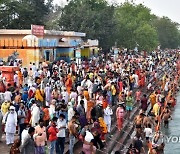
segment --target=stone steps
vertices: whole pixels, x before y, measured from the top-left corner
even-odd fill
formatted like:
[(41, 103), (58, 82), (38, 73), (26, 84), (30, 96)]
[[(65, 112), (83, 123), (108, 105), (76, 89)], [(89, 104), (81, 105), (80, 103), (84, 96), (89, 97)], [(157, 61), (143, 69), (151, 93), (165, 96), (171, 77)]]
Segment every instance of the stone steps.
[[(120, 151), (124, 153), (124, 151), (128, 151), (128, 149), (131, 143), (132, 143), (131, 140), (134, 136), (133, 134), (132, 136), (133, 132), (135, 135), (134, 127), (131, 122), (133, 122), (134, 117), (137, 115), (139, 110), (138, 109), (140, 108), (140, 104), (137, 104), (137, 107), (133, 109), (135, 110), (133, 116), (133, 118), (131, 117), (129, 122), (125, 123), (124, 125), (125, 125), (123, 129), (124, 131), (123, 133), (121, 132), (120, 131), (118, 135), (117, 133), (117, 137), (116, 140), (112, 140), (113, 143), (111, 143), (111, 147), (109, 151), (108, 149), (108, 153), (114, 153), (116, 151)], [(150, 108), (150, 104), (149, 103), (148, 110), (150, 110), (151, 106)], [(153, 85), (154, 87), (156, 83), (153, 83)], [(131, 127), (128, 127), (128, 125), (131, 125)], [(163, 74), (160, 74), (160, 78), (162, 75)], [(147, 94), (150, 95), (150, 93)], [(115, 147), (113, 146), (116, 145)]]
[[(131, 113), (130, 119), (125, 119), (123, 129), (121, 132), (118, 131), (116, 125), (116, 117), (115, 112), (117, 107), (115, 106), (113, 106), (113, 113), (112, 120), (111, 131), (110, 135), (114, 135), (113, 136), (111, 139), (108, 134), (107, 136), (106, 134), (106, 141), (105, 148), (101, 150), (97, 150), (96, 154), (98, 154), (102, 153), (107, 154), (105, 153), (110, 154), (116, 151), (116, 150), (123, 151), (123, 153), (128, 150), (129, 147), (131, 142), (127, 141), (131, 138), (130, 137), (134, 131), (134, 125), (132, 124), (135, 116), (139, 113), (140, 108), (140, 104), (135, 104)], [(81, 142), (77, 140), (76, 141), (74, 148), (74, 153), (77, 154), (82, 153), (82, 142)], [(141, 87), (141, 91), (143, 91), (143, 93), (147, 93), (148, 92), (144, 86), (142, 89)], [(65, 153), (68, 154), (68, 144), (66, 144), (65, 147)], [(166, 68), (162, 70), (161, 74), (159, 74), (159, 77), (162, 77), (162, 72), (163, 72), (168, 69)], [(133, 95), (135, 94), (138, 89), (134, 89), (133, 91)], [(152, 80), (151, 78), (149, 82), (152, 82)], [(154, 86), (156, 83), (151, 84)]]
[[(119, 151), (124, 151), (122, 152), (126, 154), (128, 151), (128, 149), (130, 146), (132, 144), (132, 140), (129, 138), (128, 137), (126, 143), (123, 144), (127, 144), (126, 145), (128, 148), (123, 148), (119, 148)], [(148, 103), (148, 108), (146, 112), (146, 114), (149, 114), (151, 109), (151, 105), (149, 104)], [(168, 71), (167, 68), (162, 71)], [(159, 88), (157, 86), (154, 88)], [(161, 76), (164, 74), (159, 75)], [(132, 131), (135, 132), (135, 130)], [(131, 135), (132, 137), (132, 134)], [(146, 150), (147, 150), (147, 149), (146, 148)]]

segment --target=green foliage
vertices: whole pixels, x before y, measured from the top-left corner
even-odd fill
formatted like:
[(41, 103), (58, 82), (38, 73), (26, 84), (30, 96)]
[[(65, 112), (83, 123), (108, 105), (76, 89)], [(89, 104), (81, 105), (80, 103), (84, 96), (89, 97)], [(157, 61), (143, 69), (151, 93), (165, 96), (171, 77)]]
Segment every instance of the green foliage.
[(9, 26), (11, 22), (13, 25), (18, 15), (17, 13), (18, 11), (18, 3), (17, 1), (5, 0), (7, 1), (3, 0), (5, 1), (1, 1), (0, 6), (0, 28), (12, 28)]
[(133, 49), (138, 45), (139, 50), (145, 50), (150, 51), (156, 48), (159, 42), (161, 44), (161, 48), (177, 48), (180, 44), (180, 32), (178, 29), (178, 24), (173, 22), (166, 17), (160, 18), (152, 14), (150, 9), (141, 4), (137, 5), (132, 2), (126, 2), (120, 5), (111, 5), (105, 0), (70, 0), (65, 7), (57, 6), (52, 5), (53, 0), (0, 0), (0, 28), (11, 29), (30, 29), (31, 24), (45, 25), (45, 29), (51, 29), (82, 32), (86, 33), (86, 38), (94, 39), (98, 39), (102, 48), (106, 51), (110, 48), (116, 43), (119, 47), (123, 47)]
[(62, 11), (62, 7), (61, 7), (57, 5), (55, 5), (53, 10), (55, 10), (51, 12), (47, 17), (48, 21), (46, 23), (46, 29), (56, 29), (56, 30), (60, 29), (59, 24), (59, 18), (61, 17)]
[(151, 26), (148, 24), (144, 24), (142, 25), (136, 29), (135, 34), (137, 40), (139, 45), (139, 49), (142, 50), (151, 51), (155, 49), (158, 45), (158, 39), (156, 30)]
[(109, 6), (105, 0), (71, 0), (68, 5), (66, 5), (62, 11), (62, 15), (60, 19), (59, 18), (59, 23), (61, 30), (65, 30), (76, 31), (85, 32), (87, 37), (87, 38), (94, 39), (98, 39), (100, 43), (100, 46), (106, 49), (110, 48), (113, 44), (114, 43), (113, 39), (113, 35), (114, 27), (115, 27), (113, 15), (114, 15), (114, 8), (113, 6)]
[(151, 25), (151, 21), (154, 17), (155, 16), (151, 15), (150, 10), (141, 4), (137, 5), (127, 2), (116, 8), (115, 15), (117, 23), (116, 28), (117, 32), (116, 33), (118, 40), (118, 44), (119, 46), (133, 49), (138, 45), (139, 45), (139, 49), (144, 50), (150, 50), (155, 49), (158, 43), (157, 36), (155, 28)]
[(153, 23), (157, 30), (159, 41), (162, 49), (166, 48), (170, 48), (174, 49), (178, 47), (180, 44), (180, 33), (178, 29), (178, 24), (173, 22), (168, 18), (166, 17), (162, 17), (164, 18), (158, 18), (153, 21)]
[(0, 28), (20, 29), (30, 29), (31, 25), (31, 24), (35, 24), (44, 25), (46, 21), (46, 16), (48, 15), (52, 8), (52, 0), (49, 0), (45, 2), (45, 0), (5, 0), (0, 3), (0, 20), (1, 20), (0, 24)]

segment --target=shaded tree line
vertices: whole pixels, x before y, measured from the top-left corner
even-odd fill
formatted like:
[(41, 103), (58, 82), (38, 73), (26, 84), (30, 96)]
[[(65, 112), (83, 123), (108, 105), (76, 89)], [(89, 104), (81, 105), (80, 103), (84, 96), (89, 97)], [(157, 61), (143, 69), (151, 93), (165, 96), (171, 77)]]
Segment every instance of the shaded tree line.
[(114, 4), (110, 4), (105, 0), (70, 0), (67, 5), (63, 7), (59, 6), (53, 6), (53, 0), (0, 0), (0, 29), (30, 29), (30, 25), (33, 24), (45, 25), (45, 29), (50, 29), (83, 32), (87, 34), (87, 38), (94, 39), (98, 39), (101, 47), (105, 50), (107, 50), (116, 44), (119, 47), (134, 49), (137, 45), (140, 50), (145, 50), (150, 51), (155, 49), (160, 44), (162, 48), (177, 48), (180, 44), (180, 37), (179, 24), (172, 21), (166, 17), (161, 18), (153, 14), (151, 14), (151, 10), (145, 6), (141, 4), (135, 4), (132, 2), (126, 2), (120, 5)]
[(29, 29), (31, 28), (31, 24), (36, 24), (43, 25), (48, 21), (47, 17), (52, 10), (53, 6), (52, 5), (52, 1), (54, 0), (0, 0), (0, 28), (3, 29)]

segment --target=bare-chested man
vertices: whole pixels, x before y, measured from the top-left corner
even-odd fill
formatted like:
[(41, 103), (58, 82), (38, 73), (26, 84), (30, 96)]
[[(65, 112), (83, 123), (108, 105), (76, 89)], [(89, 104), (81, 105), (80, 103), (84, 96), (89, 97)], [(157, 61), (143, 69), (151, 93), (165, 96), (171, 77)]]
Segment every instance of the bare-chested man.
[(143, 112), (139, 112), (141, 113), (135, 117), (134, 121), (136, 128), (136, 133), (140, 135), (142, 134), (143, 123), (144, 113)]
[(172, 119), (170, 110), (168, 109), (167, 108), (163, 115), (164, 127), (168, 128), (169, 123), (169, 119)]
[(147, 115), (145, 115), (143, 119), (143, 126), (146, 127), (150, 124), (151, 126), (155, 125), (154, 120), (150, 117)]

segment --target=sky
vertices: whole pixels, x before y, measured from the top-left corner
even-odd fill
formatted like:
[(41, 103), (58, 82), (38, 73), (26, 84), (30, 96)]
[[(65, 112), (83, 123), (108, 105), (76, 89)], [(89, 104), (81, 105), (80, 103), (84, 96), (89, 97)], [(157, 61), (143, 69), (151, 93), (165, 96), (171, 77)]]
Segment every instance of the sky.
[[(138, 4), (141, 3), (145, 5), (146, 6), (151, 9), (152, 13), (161, 17), (164, 16), (165, 16), (169, 17), (172, 21), (180, 23), (180, 9), (179, 11), (180, 4), (180, 0), (134, 0), (134, 2)], [(64, 5), (66, 4), (66, 0), (54, 0), (54, 3), (60, 5)], [(127, 0), (107, 0), (110, 2), (115, 2), (120, 4), (121, 3), (125, 2)]]

